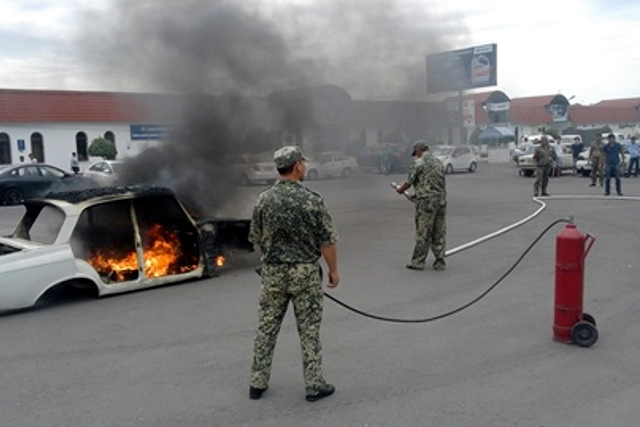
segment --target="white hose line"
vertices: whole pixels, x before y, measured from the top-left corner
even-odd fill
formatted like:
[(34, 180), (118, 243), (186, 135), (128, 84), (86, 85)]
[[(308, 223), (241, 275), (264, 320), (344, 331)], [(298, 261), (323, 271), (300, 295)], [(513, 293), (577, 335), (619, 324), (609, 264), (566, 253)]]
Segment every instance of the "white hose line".
[(561, 196), (545, 197), (533, 197), (533, 201), (541, 205), (535, 212), (521, 220), (514, 223), (506, 227), (467, 243), (451, 249), (445, 252), (445, 257), (453, 255), (478, 245), (508, 232), (527, 223), (539, 215), (547, 207), (545, 201), (552, 200), (617, 200), (640, 201), (640, 197), (636, 196), (605, 196), (577, 195), (559, 195)]

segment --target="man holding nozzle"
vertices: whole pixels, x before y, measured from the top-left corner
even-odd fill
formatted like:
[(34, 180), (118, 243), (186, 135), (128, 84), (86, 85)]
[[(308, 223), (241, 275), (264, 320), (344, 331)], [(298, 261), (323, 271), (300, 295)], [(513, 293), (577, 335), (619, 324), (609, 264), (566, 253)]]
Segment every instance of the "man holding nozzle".
[(446, 234), (446, 210), (447, 202), (446, 198), (445, 171), (444, 165), (429, 152), (429, 148), (425, 141), (420, 140), (414, 143), (412, 156), (416, 157), (409, 171), (408, 178), (406, 182), (396, 188), (397, 194), (404, 194), (406, 190), (413, 186), (415, 191), (415, 210), (416, 242), (411, 261), (406, 267), (413, 270), (423, 270), (429, 250), (430, 248), (436, 257), (433, 267), (436, 271), (446, 270), (445, 256)]

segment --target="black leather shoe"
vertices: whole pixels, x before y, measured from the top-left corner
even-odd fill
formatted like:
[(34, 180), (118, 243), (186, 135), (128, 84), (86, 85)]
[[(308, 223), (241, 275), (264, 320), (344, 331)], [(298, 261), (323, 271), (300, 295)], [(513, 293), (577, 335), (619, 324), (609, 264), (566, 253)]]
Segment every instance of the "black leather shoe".
[(542, 196), (550, 197), (550, 194), (546, 193), (542, 193)]
[(329, 396), (333, 394), (335, 392), (335, 388), (333, 385), (329, 384), (325, 384), (320, 390), (317, 394), (311, 395), (306, 395), (306, 400), (309, 402), (314, 402)]
[(592, 183), (588, 186), (593, 187), (597, 186), (596, 185), (595, 183)]
[(413, 270), (417, 270), (419, 271), (424, 269), (424, 267), (420, 267), (412, 265), (413, 264), (409, 264), (405, 266), (407, 267), (405, 268)]
[(609, 193), (604, 193), (604, 196), (608, 196), (611, 194)]
[(623, 193), (617, 193), (618, 196), (623, 196)]
[(252, 387), (250, 386), (249, 396), (251, 400), (256, 400), (261, 398), (262, 394), (266, 391), (268, 387), (262, 388), (258, 388)]

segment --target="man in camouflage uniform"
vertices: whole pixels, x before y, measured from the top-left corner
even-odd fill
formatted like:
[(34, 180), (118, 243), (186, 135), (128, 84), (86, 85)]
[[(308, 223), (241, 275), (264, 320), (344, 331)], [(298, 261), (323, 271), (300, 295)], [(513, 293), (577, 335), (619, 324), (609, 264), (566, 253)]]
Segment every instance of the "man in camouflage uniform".
[(261, 271), (262, 281), (259, 300), (259, 322), (254, 344), (254, 351), (250, 387), (250, 399), (259, 399), (268, 386), (276, 340), (289, 303), (292, 303), (302, 350), (303, 369), (307, 401), (316, 401), (332, 394), (335, 390), (334, 386), (326, 383), (323, 377), (320, 332), (323, 307), (323, 296), (321, 272), (318, 260), (322, 254), (328, 268), (329, 288), (335, 288), (339, 283), (336, 248), (337, 233), (321, 196), (301, 185), (306, 173), (306, 160), (298, 147), (287, 146), (275, 151), (274, 160), (281, 178), (275, 185), (259, 194), (252, 218), (249, 240), (260, 247), (262, 266)]
[(536, 170), (536, 177), (533, 188), (534, 197), (538, 197), (540, 188), (542, 191), (541, 196), (550, 196), (547, 192), (547, 188), (550, 174), (554, 163), (557, 159), (557, 154), (554, 148), (550, 146), (547, 136), (543, 136), (540, 141), (540, 145), (534, 150), (533, 159)]
[(589, 151), (589, 159), (592, 167), (591, 174), (591, 182), (590, 186), (596, 186), (596, 178), (598, 178), (599, 184), (602, 188), (603, 184), (603, 172), (604, 166), (603, 155), (602, 151), (604, 144), (601, 133), (597, 133), (595, 137), (596, 139), (592, 144)]
[(446, 205), (445, 170), (443, 164), (430, 153), (428, 146), (424, 141), (420, 140), (413, 144), (412, 156), (417, 157), (410, 169), (407, 181), (395, 190), (402, 195), (409, 187), (413, 186), (415, 190), (415, 210), (416, 242), (411, 261), (407, 268), (415, 270), (423, 270), (429, 249), (433, 251), (436, 259), (433, 265), (434, 269), (439, 271), (446, 269), (445, 256), (446, 232)]

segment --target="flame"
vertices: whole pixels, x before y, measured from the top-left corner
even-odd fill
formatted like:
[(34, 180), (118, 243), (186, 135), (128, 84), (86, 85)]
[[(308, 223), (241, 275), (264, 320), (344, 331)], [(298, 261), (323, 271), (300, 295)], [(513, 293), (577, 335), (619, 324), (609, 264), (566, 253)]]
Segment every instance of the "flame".
[[(155, 224), (148, 229), (143, 240), (145, 243), (143, 251), (143, 264), (145, 275), (151, 278), (186, 272), (194, 269), (197, 266), (190, 264), (180, 266), (181, 244), (177, 231), (167, 231), (160, 224)], [(114, 282), (136, 279), (138, 275), (138, 258), (135, 251), (121, 254), (114, 254), (114, 251), (101, 248), (87, 261), (102, 275), (106, 275)]]
[(224, 256), (220, 255), (215, 258), (215, 263), (216, 267), (221, 267), (225, 265), (226, 259)]

